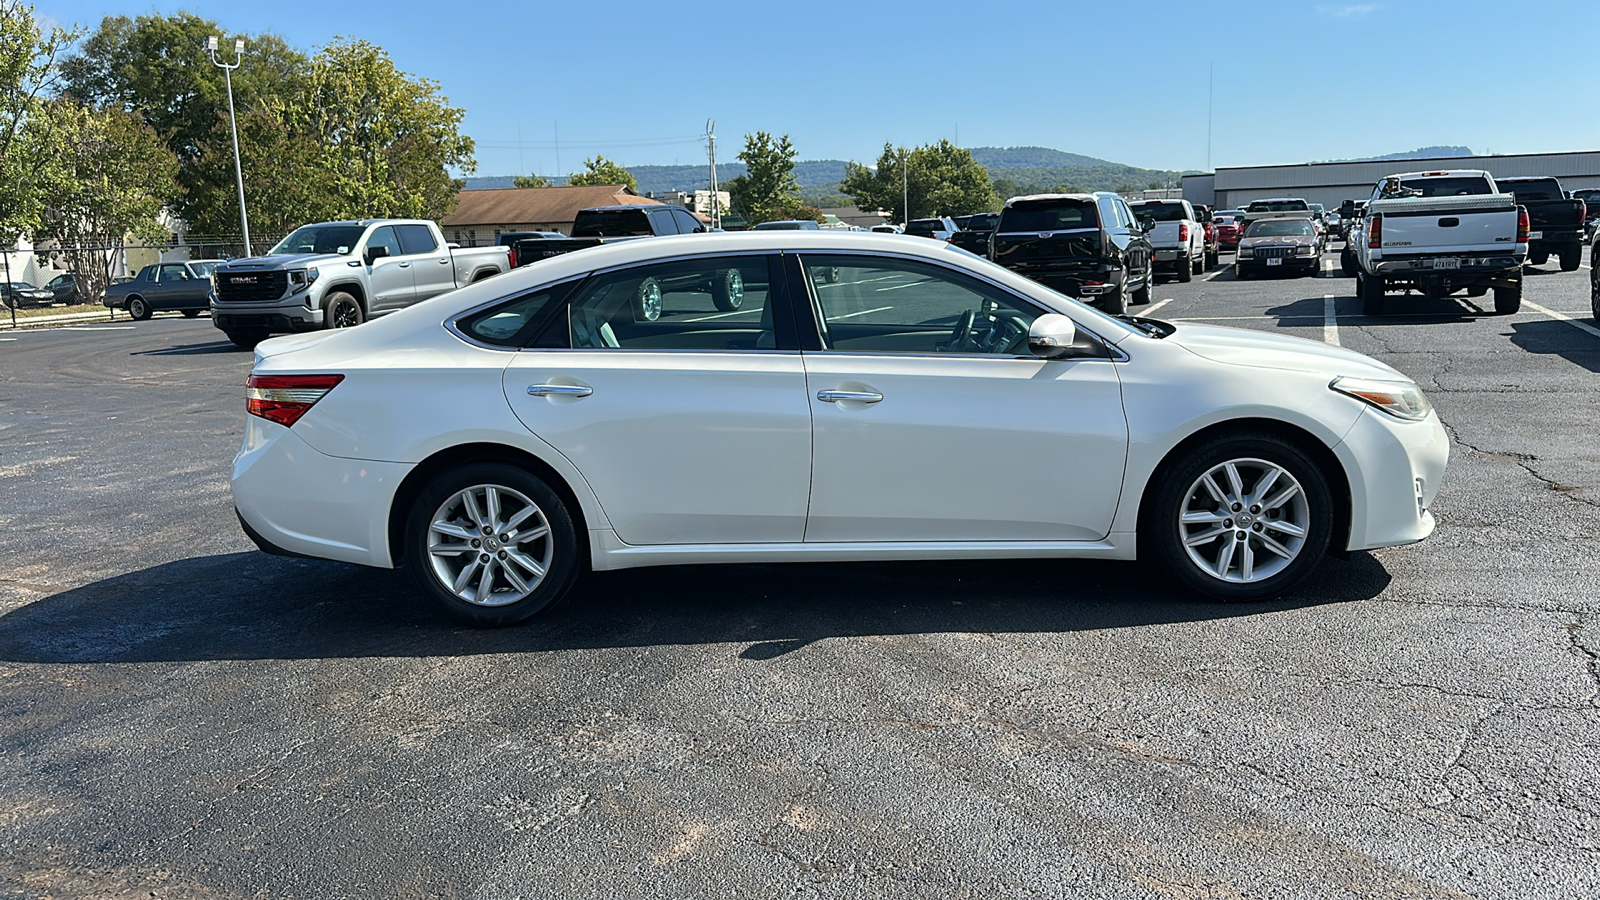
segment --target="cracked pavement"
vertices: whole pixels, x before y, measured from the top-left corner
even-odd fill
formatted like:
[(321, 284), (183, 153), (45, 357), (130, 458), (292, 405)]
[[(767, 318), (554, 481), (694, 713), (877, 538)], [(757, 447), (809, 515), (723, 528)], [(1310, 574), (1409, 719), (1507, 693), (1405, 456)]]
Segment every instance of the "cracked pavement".
[[(1330, 559), (1297, 593), (1266, 604), (1216, 606), (1177, 593), (1139, 564), (1033, 562), (695, 567), (609, 573), (587, 578), (571, 601), (529, 628), (465, 630), (437, 615), (400, 574), (259, 554), (238, 530), (225, 481), (239, 437), (248, 354), (232, 351), (206, 320), (157, 320), (94, 333), (69, 328), (19, 334), (0, 357), (0, 897), (597, 897), (1565, 898), (1600, 894), (1600, 445), (1600, 339), (1533, 311), (1500, 318), (1457, 301), (1395, 300), (1393, 317), (1363, 320), (1349, 278), (1236, 280), (1230, 270), (1156, 288), (1161, 318), (1207, 320), (1322, 339), (1324, 295), (1336, 297), (1340, 342), (1416, 377), (1449, 425), (1453, 460), (1435, 506), (1440, 529), (1424, 544)], [(1553, 311), (1587, 311), (1586, 271), (1561, 275), (1551, 265), (1528, 277), (1527, 296)]]

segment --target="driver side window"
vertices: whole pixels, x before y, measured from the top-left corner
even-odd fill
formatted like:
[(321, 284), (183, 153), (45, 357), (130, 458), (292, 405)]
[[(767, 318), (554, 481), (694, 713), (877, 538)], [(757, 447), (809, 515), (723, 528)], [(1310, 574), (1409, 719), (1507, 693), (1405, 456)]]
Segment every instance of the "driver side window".
[(954, 353), (1009, 356), (1027, 354), (1027, 332), (1040, 311), (1006, 291), (940, 266), (904, 259), (845, 255), (804, 257), (804, 269), (812, 290), (825, 349), (846, 352), (901, 353)]

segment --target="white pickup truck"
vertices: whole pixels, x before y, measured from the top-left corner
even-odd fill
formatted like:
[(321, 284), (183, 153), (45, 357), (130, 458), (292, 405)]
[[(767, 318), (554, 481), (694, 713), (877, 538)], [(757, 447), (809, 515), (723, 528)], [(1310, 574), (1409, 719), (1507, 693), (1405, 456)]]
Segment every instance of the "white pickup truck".
[(311, 224), (298, 228), (264, 256), (234, 260), (212, 271), (214, 294), (210, 306), (213, 324), (238, 346), (249, 348), (274, 333), (349, 327), (514, 268), (513, 250), (504, 246), (461, 249), (446, 243), (436, 223), (427, 220), (375, 219)]
[(1396, 174), (1379, 180), (1360, 220), (1348, 230), (1350, 250), (1356, 265), (1357, 288), (1365, 316), (1383, 315), (1388, 291), (1415, 289), (1431, 298), (1440, 298), (1464, 288), (1468, 297), (1479, 297), (1493, 290), (1496, 313), (1511, 314), (1520, 308), (1522, 292), (1522, 267), (1527, 255), (1529, 228), (1528, 212), (1516, 204), (1514, 196), (1500, 191), (1490, 174), (1478, 169)]

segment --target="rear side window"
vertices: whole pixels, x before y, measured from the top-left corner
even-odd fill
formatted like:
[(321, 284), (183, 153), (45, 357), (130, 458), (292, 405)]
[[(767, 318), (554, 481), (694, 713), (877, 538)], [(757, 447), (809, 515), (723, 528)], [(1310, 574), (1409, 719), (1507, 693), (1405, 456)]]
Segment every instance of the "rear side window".
[[(567, 334), (570, 348), (671, 351), (770, 350), (780, 347), (770, 297), (771, 275), (767, 256), (737, 256), (654, 262), (598, 275), (588, 281), (567, 304)], [(550, 329), (559, 331), (559, 323), (553, 323)]]
[(1002, 211), (996, 231), (1003, 233), (1028, 233), (1099, 227), (1100, 222), (1093, 200), (1054, 199), (1050, 200), (1024, 201), (1016, 203)]
[(437, 249), (437, 244), (428, 226), (417, 224), (403, 224), (396, 227), (404, 256), (430, 253)]
[(474, 313), (457, 321), (456, 328), (463, 334), (477, 341), (499, 347), (514, 348), (525, 346), (539, 329), (544, 320), (556, 307), (576, 282), (567, 283), (539, 289), (510, 299), (489, 309)]

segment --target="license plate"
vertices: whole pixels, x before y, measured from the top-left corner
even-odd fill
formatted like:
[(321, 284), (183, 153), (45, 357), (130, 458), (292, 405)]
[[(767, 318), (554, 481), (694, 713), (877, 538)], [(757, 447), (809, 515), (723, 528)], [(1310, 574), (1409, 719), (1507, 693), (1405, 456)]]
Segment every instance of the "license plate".
[(1460, 269), (1460, 259), (1450, 258), (1448, 259), (1435, 259), (1432, 261), (1434, 270), (1447, 269)]
[(1543, 236), (1541, 231), (1530, 231), (1528, 236), (1530, 240), (1541, 240)]
[(1265, 262), (1269, 266), (1275, 266), (1282, 265), (1284, 259), (1280, 258), (1270, 258)]

